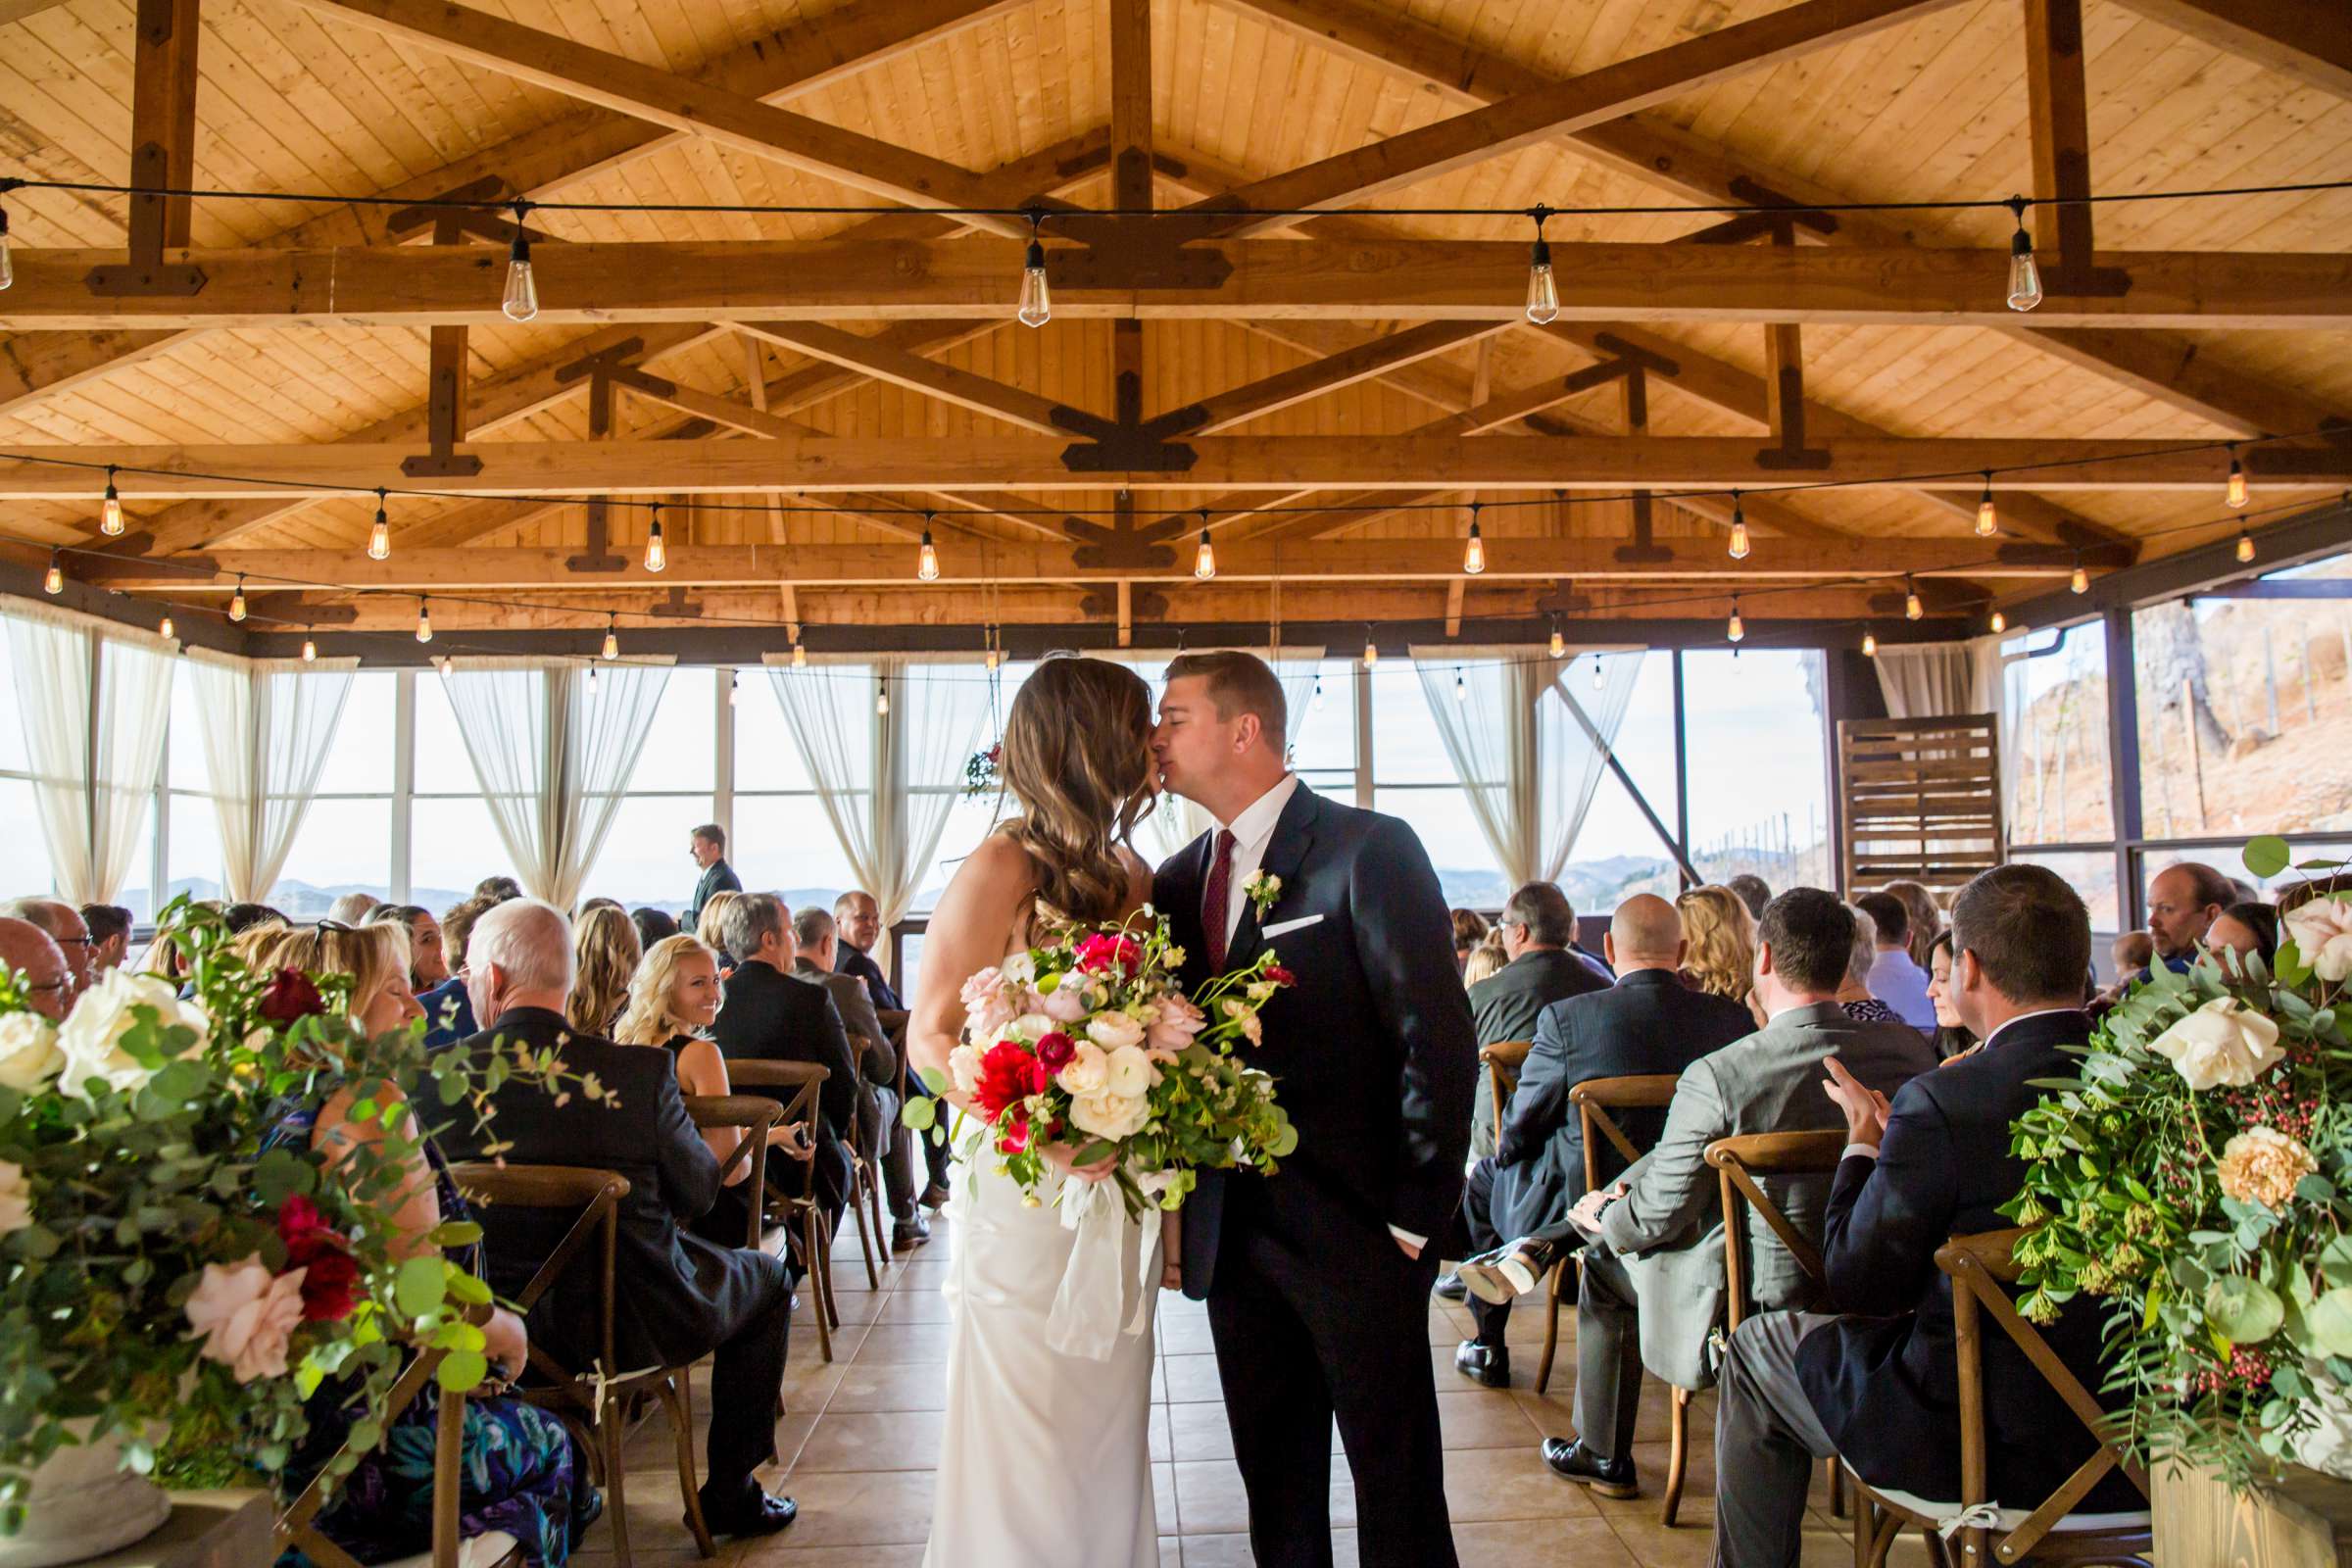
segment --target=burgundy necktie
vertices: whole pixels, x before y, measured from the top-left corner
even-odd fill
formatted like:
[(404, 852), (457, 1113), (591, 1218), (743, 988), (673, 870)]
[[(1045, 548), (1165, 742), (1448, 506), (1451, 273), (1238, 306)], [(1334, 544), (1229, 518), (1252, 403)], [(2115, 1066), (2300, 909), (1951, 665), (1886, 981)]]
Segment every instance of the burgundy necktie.
[(1237, 841), (1232, 831), (1220, 829), (1216, 843), (1216, 852), (1204, 889), (1202, 906), (1204, 945), (1210, 972), (1214, 974), (1223, 971), (1228, 950), (1228, 915), (1233, 852)]

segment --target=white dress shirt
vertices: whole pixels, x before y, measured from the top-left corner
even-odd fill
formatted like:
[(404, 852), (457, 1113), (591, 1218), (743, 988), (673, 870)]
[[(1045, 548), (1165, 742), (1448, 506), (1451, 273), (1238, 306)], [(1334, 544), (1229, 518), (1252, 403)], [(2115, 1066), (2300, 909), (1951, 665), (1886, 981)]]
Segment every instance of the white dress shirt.
[[(1226, 942), (1229, 951), (1244, 909), (1250, 906), (1243, 889), (1247, 879), (1260, 869), (1276, 825), (1294, 794), (1303, 786), (1296, 773), (1286, 773), (1281, 780), (1236, 815), (1232, 823), (1218, 825), (1235, 836), (1226, 902)], [(1213, 839), (1209, 858), (1212, 870), (1215, 862), (1215, 848)]]

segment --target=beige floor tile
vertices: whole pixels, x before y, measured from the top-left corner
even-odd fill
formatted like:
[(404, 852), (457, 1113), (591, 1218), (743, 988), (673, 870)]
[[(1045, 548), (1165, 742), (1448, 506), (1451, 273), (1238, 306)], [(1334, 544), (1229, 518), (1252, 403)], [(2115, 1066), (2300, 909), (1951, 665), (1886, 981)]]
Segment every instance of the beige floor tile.
[(942, 1324), (950, 1322), (950, 1302), (939, 1290), (900, 1289), (877, 1297), (878, 1307), (871, 1321), (878, 1325)]
[(1533, 1443), (1514, 1447), (1454, 1450), (1446, 1455), (1446, 1492), (1449, 1516), (1458, 1521), (1597, 1517), (1597, 1511), (1588, 1492), (1551, 1474)]
[(792, 1539), (800, 1527), (796, 1526), (770, 1541), (748, 1544), (742, 1555), (724, 1568), (920, 1568), (925, 1553), (923, 1544), (806, 1546)]
[(1504, 1447), (1535, 1447), (1542, 1436), (1517, 1401), (1503, 1391), (1458, 1393), (1441, 1390), (1438, 1398), (1444, 1447), (1450, 1449)]
[(921, 1545), (928, 1536), (934, 1477), (921, 1471), (799, 1473), (790, 1478), (787, 1491), (800, 1504), (800, 1518), (774, 1544), (779, 1551), (817, 1546)]
[(1156, 1325), (1158, 1347), (1163, 1353), (1176, 1354), (1212, 1353), (1213, 1346), (1209, 1325), (1205, 1315), (1189, 1315), (1173, 1318), (1162, 1317)]
[(867, 1331), (856, 1359), (870, 1365), (927, 1364), (944, 1367), (951, 1337), (951, 1325), (944, 1323), (878, 1324)]
[(1167, 1400), (1172, 1403), (1210, 1401), (1222, 1401), (1222, 1392), (1215, 1357), (1212, 1353), (1187, 1354), (1170, 1353), (1162, 1358)]
[(798, 1454), (797, 1471), (848, 1471), (937, 1470), (945, 1416), (939, 1412), (857, 1412), (829, 1411)]
[[(1185, 1536), (1246, 1533), (1248, 1526), (1248, 1501), (1239, 1470), (1230, 1459), (1175, 1463), (1176, 1506), (1180, 1529)], [(1334, 1456), (1329, 1499), (1330, 1515), (1335, 1527), (1351, 1526), (1354, 1518), (1353, 1487), (1343, 1459)]]
[(826, 1412), (856, 1413), (886, 1411), (937, 1411), (945, 1409), (945, 1366), (936, 1364), (879, 1365), (861, 1363), (845, 1368)]

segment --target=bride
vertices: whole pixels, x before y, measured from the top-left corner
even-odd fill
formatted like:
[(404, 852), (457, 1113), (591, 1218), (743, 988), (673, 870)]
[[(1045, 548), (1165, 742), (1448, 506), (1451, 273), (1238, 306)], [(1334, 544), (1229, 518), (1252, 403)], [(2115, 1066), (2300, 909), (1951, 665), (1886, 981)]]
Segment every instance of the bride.
[[(1050, 1345), (1049, 1322), (1076, 1240), (1053, 1200), (1032, 1208), (984, 1148), (964, 1174), (950, 1213), (956, 1225), (947, 1294), (952, 1319), (943, 1443), (926, 1568), (1150, 1568), (1159, 1562), (1148, 1439), (1153, 1338), (1148, 1309), (1139, 1334), (1118, 1334), (1106, 1362), (1062, 1354)], [(1005, 721), (1000, 772), (1018, 813), (982, 843), (956, 873), (929, 921), (907, 1038), (911, 1064), (944, 1077), (965, 1016), (959, 995), (964, 979), (1029, 947), (1037, 924), (1058, 917), (1089, 923), (1120, 920), (1150, 901), (1152, 871), (1125, 842), (1153, 798), (1152, 693), (1132, 669), (1094, 658), (1047, 659), (1017, 692)], [(1142, 1250), (1160, 1246), (1159, 1227), (1122, 1220), (1119, 1320), (1137, 1311)], [(1059, 1184), (1103, 1181), (1111, 1163), (1074, 1168), (1070, 1144), (1042, 1146)]]

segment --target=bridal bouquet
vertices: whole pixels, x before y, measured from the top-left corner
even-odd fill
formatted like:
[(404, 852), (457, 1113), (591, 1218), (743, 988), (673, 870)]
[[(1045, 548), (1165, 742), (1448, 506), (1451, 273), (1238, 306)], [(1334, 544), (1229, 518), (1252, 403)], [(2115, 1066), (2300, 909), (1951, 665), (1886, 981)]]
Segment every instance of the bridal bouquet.
[[(1259, 1009), (1293, 978), (1267, 952), (1247, 968), (1214, 978), (1189, 998), (1174, 980), (1184, 953), (1171, 944), (1165, 919), (1147, 907), (1122, 925), (1056, 929), (1049, 941), (971, 976), (961, 988), (967, 1022), (948, 1063), (955, 1087), (974, 1107), (967, 1158), (992, 1148), (1004, 1171), (1035, 1203), (1048, 1170), (1039, 1146), (1057, 1141), (1075, 1144), (1080, 1166), (1115, 1158), (1114, 1178), (1132, 1217), (1154, 1205), (1175, 1210), (1194, 1188), (1198, 1168), (1249, 1167), (1270, 1174), (1298, 1143), (1269, 1074), (1243, 1061), (1235, 1047), (1260, 1043)], [(934, 1128), (934, 1102), (910, 1098), (905, 1120), (918, 1130)]]

